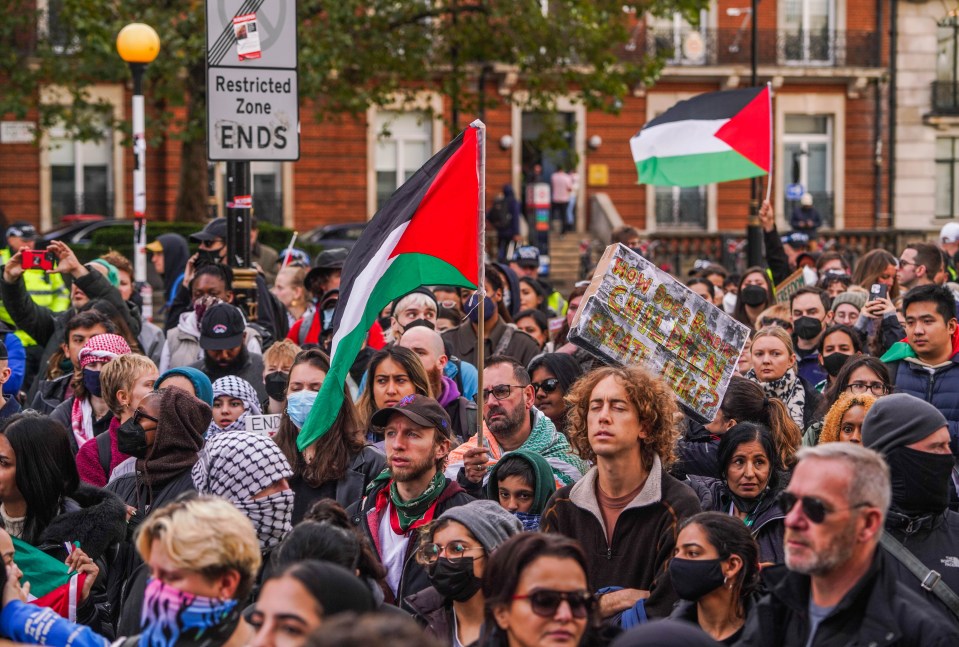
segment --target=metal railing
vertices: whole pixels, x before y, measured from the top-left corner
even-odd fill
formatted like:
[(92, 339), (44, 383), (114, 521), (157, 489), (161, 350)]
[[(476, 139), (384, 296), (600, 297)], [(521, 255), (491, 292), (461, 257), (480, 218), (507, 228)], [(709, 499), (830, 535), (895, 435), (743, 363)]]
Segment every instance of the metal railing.
[(931, 92), (932, 96), (931, 100), (933, 112), (939, 114), (947, 114), (952, 115), (959, 114), (959, 82), (953, 81), (933, 81), (931, 88)]
[[(791, 30), (758, 30), (757, 63), (763, 65), (830, 67), (880, 67), (877, 48), (878, 36), (870, 31), (822, 30), (813, 31)], [(651, 55), (666, 55), (668, 64), (686, 66), (751, 65), (751, 33), (749, 29), (656, 28), (647, 26), (646, 31), (646, 52)]]

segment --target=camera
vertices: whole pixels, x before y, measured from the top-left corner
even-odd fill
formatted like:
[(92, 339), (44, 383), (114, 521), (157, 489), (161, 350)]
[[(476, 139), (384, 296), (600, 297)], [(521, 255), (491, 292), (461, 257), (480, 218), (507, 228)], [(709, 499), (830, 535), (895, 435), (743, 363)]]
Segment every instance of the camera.
[(56, 267), (57, 261), (56, 257), (52, 252), (44, 250), (39, 250), (23, 249), (21, 256), (21, 264), (24, 270), (34, 269), (38, 269), (50, 271)]

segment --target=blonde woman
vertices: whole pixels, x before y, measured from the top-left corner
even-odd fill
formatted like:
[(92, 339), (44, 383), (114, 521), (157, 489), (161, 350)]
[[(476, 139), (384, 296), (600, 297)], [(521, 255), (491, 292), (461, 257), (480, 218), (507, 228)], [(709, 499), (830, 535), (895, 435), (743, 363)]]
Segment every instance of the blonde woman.
[(813, 421), (822, 396), (816, 391), (814, 386), (799, 377), (796, 366), (796, 358), (790, 334), (780, 326), (767, 326), (754, 334), (751, 346), (752, 368), (747, 372), (746, 377), (758, 383), (763, 389), (767, 397), (780, 399), (786, 406), (790, 416), (801, 430)]

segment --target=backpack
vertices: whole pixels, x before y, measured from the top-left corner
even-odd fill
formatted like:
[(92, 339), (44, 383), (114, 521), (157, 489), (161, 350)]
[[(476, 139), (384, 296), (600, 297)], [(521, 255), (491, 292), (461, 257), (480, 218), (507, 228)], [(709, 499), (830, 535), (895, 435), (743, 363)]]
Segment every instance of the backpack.
[(509, 227), (512, 221), (512, 216), (507, 208), (506, 199), (503, 194), (499, 194), (494, 199), (492, 204), (486, 215), (487, 220), (497, 229), (505, 229)]

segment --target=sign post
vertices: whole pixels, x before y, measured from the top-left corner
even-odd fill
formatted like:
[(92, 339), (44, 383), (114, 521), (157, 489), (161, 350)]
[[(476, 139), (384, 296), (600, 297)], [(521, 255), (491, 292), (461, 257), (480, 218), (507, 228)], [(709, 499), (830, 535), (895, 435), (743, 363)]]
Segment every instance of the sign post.
[(234, 272), (234, 290), (249, 319), (256, 319), (256, 272), (251, 263), (250, 237), (253, 195), (249, 161), (296, 161), (299, 157), (299, 107), (298, 100), (296, 0), (206, 0), (207, 54), (207, 104), (208, 160), (227, 162), (227, 259)]

